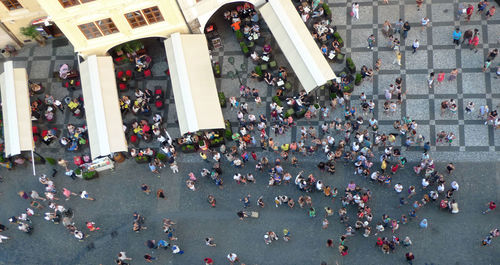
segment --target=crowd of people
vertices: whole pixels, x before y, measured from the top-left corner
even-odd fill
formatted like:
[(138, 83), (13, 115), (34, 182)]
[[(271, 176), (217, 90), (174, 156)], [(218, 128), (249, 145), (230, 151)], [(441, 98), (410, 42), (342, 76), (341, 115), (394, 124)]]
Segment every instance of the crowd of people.
[[(425, 230), (431, 223), (425, 216), (419, 216), (423, 208), (434, 207), (450, 214), (459, 214), (459, 200), (456, 196), (460, 187), (454, 176), (455, 165), (451, 163), (439, 170), (430, 154), (430, 142), (419, 129), (418, 123), (409, 116), (393, 121), (394, 132), (381, 132), (374, 114), (375, 102), (361, 92), (359, 110), (350, 101), (350, 93), (345, 93), (331, 100), (328, 105), (321, 106), (303, 92), (286, 98), (286, 104), (296, 112), (304, 111), (306, 119), (318, 117), (323, 121), (319, 131), (313, 126), (297, 127), (300, 139), (280, 142), (274, 140), (297, 124), (292, 116), (287, 116), (277, 101), (270, 104), (270, 118), (251, 109), (246, 101), (253, 98), (259, 105), (259, 91), (243, 86), (240, 90), (240, 98), (230, 97), (231, 108), (238, 117), (238, 129), (232, 136), (235, 145), (223, 145), (218, 148), (208, 147), (199, 150), (199, 157), (208, 165), (199, 174), (190, 171), (185, 182), (188, 190), (196, 192), (201, 179), (207, 179), (223, 190), (225, 177), (232, 175), (238, 185), (255, 183), (258, 175), (265, 175), (270, 188), (295, 184), (301, 195), (296, 198), (283, 194), (270, 199), (275, 207), (298, 208), (311, 218), (321, 217), (321, 227), (326, 230), (334, 218), (335, 213), (330, 204), (320, 207), (310, 198), (312, 193), (321, 193), (333, 203), (340, 203), (337, 221), (346, 227), (337, 244), (333, 239), (327, 239), (326, 246), (337, 248), (341, 256), (348, 255), (353, 246), (347, 246), (351, 238), (358, 235), (373, 241), (383, 254), (396, 253), (399, 247), (409, 248), (413, 243), (409, 236), (399, 233), (400, 226), (417, 224)], [(152, 114), (149, 104), (161, 93), (136, 89), (134, 102), (125, 94), (119, 99), (123, 115), (130, 113), (144, 116), (123, 128), (131, 134), (130, 142), (158, 140), (160, 149), (134, 147), (129, 150), (130, 158), (145, 158), (152, 173), (159, 174), (166, 161), (173, 173), (178, 173), (176, 144), (164, 128), (161, 113)], [(30, 202), (25, 210), (9, 219), (20, 231), (30, 234), (33, 230), (31, 217), (48, 208), (42, 218), (55, 224), (62, 223), (75, 238), (82, 241), (91, 233), (99, 231), (100, 227), (90, 220), (77, 226), (86, 226), (89, 232), (79, 229), (73, 221), (73, 210), (64, 206), (61, 199), (70, 200), (73, 195), (94, 202), (87, 191), (73, 192), (66, 188), (56, 189), (53, 179), (43, 174), (39, 179), (44, 189), (42, 198), (36, 190), (29, 192), (19, 191), (20, 197)], [(247, 4), (240, 8), (223, 14), (235, 30), (239, 30), (243, 21), (243, 31), (245, 38), (259, 38), (258, 16), (251, 5)], [(397, 194), (399, 201), (394, 203), (405, 212), (400, 216), (376, 215), (370, 206), (374, 195), (368, 185), (379, 185)], [(148, 263), (159, 259), (152, 254), (154, 249), (170, 249), (174, 255), (185, 253), (174, 242), (175, 221), (164, 219), (161, 227), (166, 236), (144, 242), (151, 251), (143, 256)], [(399, 76), (384, 92), (384, 115), (393, 115), (404, 100), (403, 81)], [(398, 179), (409, 162), (403, 153), (412, 147), (423, 151), (420, 158), (412, 169), (420, 184), (404, 187)], [(328, 48), (327, 44), (335, 30), (322, 20), (313, 23), (315, 37), (323, 43), (321, 50), (327, 57), (330, 50), (340, 52), (341, 45), (335, 39)], [(86, 142), (86, 127), (67, 124), (68, 137), (60, 137), (61, 144), (73, 151)], [(393, 28), (389, 22), (385, 23), (383, 31), (388, 40), (388, 44), (400, 57), (399, 40), (392, 35), (398, 32), (405, 38), (409, 28), (401, 18)], [(339, 163), (353, 168), (352, 179), (343, 187), (334, 187), (323, 173), (334, 174)], [(289, 169), (299, 167), (301, 158), (318, 154), (321, 160), (316, 165), (322, 174), (315, 174), (302, 170), (294, 177)], [(305, 23), (311, 18), (320, 17), (325, 13), (318, 1), (304, 2), (297, 7)], [(252, 197), (249, 193), (241, 199), (244, 209), (236, 212), (238, 219), (258, 218), (258, 213), (246, 211), (252, 206)], [(479, 115), (495, 126), (500, 126), (496, 110), (490, 111), (485, 104), (479, 108)], [(458, 107), (455, 98), (441, 102), (441, 115), (455, 115)], [(146, 217), (134, 211), (132, 230), (137, 233), (145, 229)], [(436, 144), (444, 142), (451, 145), (456, 137), (453, 132), (437, 132)], [(267, 231), (264, 235), (264, 244), (269, 245), (281, 238), (275, 231)], [(364, 78), (371, 78), (381, 65), (375, 65), (375, 71), (365, 66), (360, 69)], [(500, 234), (499, 229), (493, 229), (481, 244), (488, 245)], [(124, 265), (131, 259), (122, 250), (114, 262)], [(50, 95), (46, 95), (44, 104), (63, 110)], [(49, 142), (57, 138), (57, 130), (49, 131), (43, 139)], [(262, 194), (255, 202), (260, 209), (265, 208), (267, 199)], [(76, 98), (67, 103), (69, 108), (77, 110), (82, 103)], [(214, 194), (209, 194), (207, 200), (209, 207), (215, 208), (217, 199)], [(231, 252), (226, 257), (231, 264), (239, 261), (238, 255)], [(286, 242), (291, 240), (291, 232), (284, 227), (282, 239)], [(264, 78), (269, 85), (279, 80), (265, 72)], [(239, 170), (245, 167), (255, 167), (255, 173), (242, 174)], [(207, 237), (204, 244), (216, 248), (215, 238)], [(354, 2), (352, 16), (359, 19), (359, 5)], [(474, 101), (466, 105), (466, 113), (473, 113), (475, 106)], [(410, 264), (415, 257), (411, 251), (403, 255)], [(487, 214), (497, 207), (493, 201), (482, 214)], [(141, 190), (147, 194), (152, 192), (148, 185), (142, 183)], [(447, 81), (454, 81), (458, 72), (454, 68)], [(271, 47), (266, 44), (263, 48), (263, 56), (271, 53)], [(279, 78), (286, 80), (286, 69), (279, 69)], [(334, 111), (342, 112), (344, 119), (331, 117)], [(73, 172), (67, 168), (67, 161), (59, 162), (73, 178)], [(433, 72), (428, 79), (428, 85), (433, 87), (435, 78)], [(443, 82), (446, 74), (439, 72), (437, 83)], [(376, 40), (371, 35), (367, 44), (372, 48)], [(203, 261), (208, 265), (213, 264), (213, 259), (207, 256)], [(490, 63), (498, 52), (495, 48), (489, 56)], [(157, 193), (157, 198), (166, 198), (160, 188)], [(185, 136), (180, 142), (191, 141), (191, 136)], [(0, 243), (10, 238), (0, 234)], [(423, 18), (422, 26), (427, 26), (430, 20)], [(233, 167), (222, 169), (225, 161)], [(8, 227), (0, 225), (0, 233)], [(158, 153), (165, 155), (165, 159), (159, 158)], [(468, 39), (475, 39), (477, 32)], [(414, 42), (414, 52), (418, 49)], [(260, 60), (261, 55), (254, 54)], [(258, 147), (262, 152), (255, 152)]]

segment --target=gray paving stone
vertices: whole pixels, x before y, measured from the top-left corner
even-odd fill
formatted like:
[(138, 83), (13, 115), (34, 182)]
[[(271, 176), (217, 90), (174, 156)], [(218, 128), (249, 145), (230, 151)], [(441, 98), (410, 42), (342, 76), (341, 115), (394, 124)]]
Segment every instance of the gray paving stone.
[(428, 120), (430, 119), (428, 110), (429, 108), (429, 101), (426, 99), (412, 99), (406, 101), (406, 113), (412, 118), (418, 120)]
[(440, 69), (452, 69), (456, 68), (456, 61), (451, 58), (453, 58), (457, 57), (456, 56), (455, 50), (434, 50), (433, 53), (433, 67), (435, 70)]
[(489, 128), (485, 125), (467, 125), (465, 128), (465, 145), (468, 146), (489, 146), (488, 129)]
[(485, 93), (485, 82), (484, 73), (480, 72), (482, 73), (463, 73), (462, 76), (462, 80), (463, 93)]

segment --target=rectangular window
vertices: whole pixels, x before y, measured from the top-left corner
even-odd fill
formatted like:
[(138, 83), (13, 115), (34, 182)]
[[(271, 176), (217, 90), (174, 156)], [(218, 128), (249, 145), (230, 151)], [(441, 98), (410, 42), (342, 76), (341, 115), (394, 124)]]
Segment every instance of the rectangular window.
[(159, 22), (164, 21), (164, 20), (160, 11), (156, 5), (155, 7), (147, 8), (142, 10), (143, 13), (147, 20), (149, 24), (151, 24)]
[(144, 17), (140, 11), (135, 11), (133, 12), (127, 13), (124, 15), (127, 20), (132, 28), (135, 28), (147, 25), (147, 23), (144, 18)]
[(74, 6), (90, 2), (91, 2), (96, 0), (59, 0), (60, 4), (65, 8)]
[(129, 23), (132, 28), (135, 28), (144, 26), (149, 24), (153, 24), (159, 22), (164, 21), (164, 19), (158, 7), (154, 5), (154, 7), (144, 9), (124, 14), (125, 17)]
[(19, 9), (23, 8), (21, 4), (16, 0), (1, 0), (1, 1), (5, 6), (8, 10), (12, 10)]
[(113, 21), (109, 18), (106, 19), (101, 20), (94, 22), (96, 23), (103, 34), (104, 35), (108, 35), (119, 32)]
[(106, 19), (99, 20), (97, 21), (84, 24), (78, 26), (79, 28), (87, 39), (92, 39), (108, 35), (119, 32), (118, 28), (116, 27), (114, 23), (110, 18), (106, 18)]
[(87, 39), (91, 39), (99, 37), (103, 36), (102, 35), (102, 34), (97, 27), (94, 22), (90, 22), (92, 23), (83, 24), (78, 26), (84, 35)]

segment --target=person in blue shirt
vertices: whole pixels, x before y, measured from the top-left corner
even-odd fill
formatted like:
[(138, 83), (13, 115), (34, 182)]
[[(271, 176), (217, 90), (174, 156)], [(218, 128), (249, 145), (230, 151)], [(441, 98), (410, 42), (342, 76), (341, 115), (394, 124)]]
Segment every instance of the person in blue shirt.
[(453, 33), (453, 43), (455, 43), (458, 47), (460, 39), (462, 37), (462, 33), (458, 27), (457, 27)]

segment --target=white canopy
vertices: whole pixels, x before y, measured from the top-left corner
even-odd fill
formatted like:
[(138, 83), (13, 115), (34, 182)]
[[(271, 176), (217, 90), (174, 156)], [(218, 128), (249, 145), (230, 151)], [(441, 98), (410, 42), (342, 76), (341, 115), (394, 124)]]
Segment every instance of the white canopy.
[(307, 93), (319, 86), (324, 85), (327, 81), (336, 77), (333, 71), (321, 52), (301, 18), (290, 0), (269, 0), (267, 4), (263, 5), (259, 10), (284, 54)]
[(31, 110), (28, 87), (28, 80), (27, 73), (25, 68), (14, 68), (12, 60), (4, 63), (4, 72), (0, 76), (0, 83), (2, 102), (3, 122), (5, 146), (5, 153), (7, 157), (17, 155), (24, 151), (33, 151), (33, 140), (31, 116)]
[(92, 159), (101, 156), (106, 156), (113, 152), (118, 152), (127, 151), (127, 144), (123, 129), (122, 119), (119, 104), (114, 68), (113, 61), (110, 56), (102, 56), (90, 55), (85, 61), (81, 63), (79, 68), (81, 77), (86, 118), (88, 129), (89, 140)]
[(181, 134), (207, 129), (219, 129), (225, 127), (224, 121), (219, 101), (208, 49), (206, 38), (204, 34), (196, 34), (182, 35), (178, 33), (174, 33), (165, 42), (165, 47), (169, 65), (172, 84), (180, 130)]

